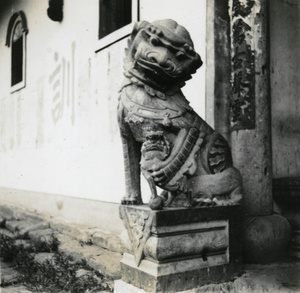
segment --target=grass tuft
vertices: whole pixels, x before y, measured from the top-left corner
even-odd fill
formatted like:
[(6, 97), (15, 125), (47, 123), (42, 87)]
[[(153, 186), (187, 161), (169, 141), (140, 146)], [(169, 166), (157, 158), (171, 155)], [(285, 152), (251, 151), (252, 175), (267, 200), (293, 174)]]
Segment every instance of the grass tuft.
[(101, 290), (113, 291), (111, 286), (106, 281), (105, 277), (102, 275), (96, 274), (96, 272), (86, 270), (86, 273), (78, 277), (76, 275), (77, 271), (81, 269), (89, 269), (81, 265), (75, 264), (70, 261), (61, 253), (57, 251), (57, 241), (55, 241), (47, 247), (43, 247), (43, 251), (47, 250), (53, 252), (53, 258), (47, 259), (41, 263), (35, 260), (35, 255), (40, 247), (33, 246), (28, 248), (21, 245), (15, 246), (15, 239), (0, 233), (0, 256), (4, 261), (13, 263), (16, 269), (19, 273), (19, 282), (23, 284), (31, 290), (38, 292), (84, 293), (88, 292), (90, 293), (97, 292)]

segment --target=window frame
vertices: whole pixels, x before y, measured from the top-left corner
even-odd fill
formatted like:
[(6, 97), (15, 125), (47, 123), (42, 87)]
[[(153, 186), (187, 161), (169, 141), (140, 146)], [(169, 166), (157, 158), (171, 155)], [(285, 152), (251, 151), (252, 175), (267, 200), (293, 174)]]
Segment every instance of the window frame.
[[(132, 22), (116, 30), (100, 39), (97, 40), (96, 48), (95, 51), (96, 53), (117, 42), (129, 36), (132, 31), (135, 22), (139, 21), (139, 0), (132, 0), (131, 21)], [(100, 2), (99, 0), (99, 4), (100, 6)], [(99, 16), (100, 18), (100, 13)]]
[[(26, 36), (28, 32), (27, 24), (26, 19), (24, 12), (20, 11), (14, 14), (13, 14), (10, 20), (8, 27), (6, 39), (6, 46), (10, 47), (10, 70), (11, 68), (10, 77), (10, 93), (12, 93), (21, 89), (25, 87), (26, 85), (26, 61), (27, 57), (26, 46)], [(22, 36), (19, 38), (22, 38), (22, 55), (23, 53), (22, 60), (22, 80), (16, 84), (12, 85), (12, 45), (14, 32), (16, 27), (19, 22), (21, 23), (21, 32)]]

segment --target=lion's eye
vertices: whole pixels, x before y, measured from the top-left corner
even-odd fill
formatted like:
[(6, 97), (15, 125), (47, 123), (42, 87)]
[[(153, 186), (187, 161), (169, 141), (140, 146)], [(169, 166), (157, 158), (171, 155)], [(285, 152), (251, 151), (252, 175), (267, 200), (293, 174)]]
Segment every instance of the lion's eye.
[(154, 46), (159, 46), (160, 44), (160, 40), (156, 38), (152, 37), (150, 40), (150, 43)]
[(185, 53), (181, 51), (177, 51), (177, 53), (175, 55), (178, 60), (182, 60), (182, 59), (186, 58), (186, 54)]
[(192, 54), (194, 51), (192, 47), (190, 45), (186, 44), (183, 46), (183, 47), (185, 51), (189, 54)]

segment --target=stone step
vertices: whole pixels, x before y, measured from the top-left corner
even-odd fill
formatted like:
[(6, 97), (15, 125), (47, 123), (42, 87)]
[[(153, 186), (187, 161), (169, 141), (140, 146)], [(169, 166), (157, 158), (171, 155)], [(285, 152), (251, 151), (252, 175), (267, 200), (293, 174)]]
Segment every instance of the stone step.
[(29, 232), (37, 230), (45, 229), (49, 228), (49, 223), (44, 221), (34, 221), (30, 219), (28, 220), (20, 220), (6, 221), (5, 226), (10, 232), (19, 234), (18, 235), (18, 237), (25, 237), (27, 236)]
[(108, 250), (115, 252), (123, 253), (125, 251), (130, 251), (130, 248), (128, 248), (127, 240), (127, 233), (124, 237), (124, 233), (120, 234), (121, 235), (116, 234), (97, 228), (91, 228), (89, 227), (60, 222), (54, 220), (50, 221), (50, 226), (53, 230), (77, 240), (81, 243), (86, 244), (93, 244), (101, 247)]
[(35, 246), (37, 250), (41, 252), (45, 252), (52, 251), (57, 249), (56, 244), (56, 240), (55, 233), (52, 229), (48, 228), (46, 229), (38, 230), (34, 230), (27, 233), (29, 238)]
[(36, 254), (35, 253), (34, 260), (34, 261), (40, 264), (46, 263), (47, 262), (54, 263), (54, 256), (55, 254), (53, 253), (41, 252)]
[(121, 277), (120, 272), (120, 261), (122, 257), (122, 253), (113, 252), (94, 245), (89, 245), (81, 244), (76, 240), (68, 236), (58, 234), (57, 236), (59, 243), (58, 250), (68, 257), (73, 261), (80, 264), (86, 264), (93, 269), (104, 275), (112, 278), (117, 279)]

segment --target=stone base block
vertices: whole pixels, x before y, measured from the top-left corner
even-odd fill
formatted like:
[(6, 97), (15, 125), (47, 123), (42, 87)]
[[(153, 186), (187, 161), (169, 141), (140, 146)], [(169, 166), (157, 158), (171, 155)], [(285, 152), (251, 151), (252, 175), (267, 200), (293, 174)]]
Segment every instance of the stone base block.
[(133, 255), (126, 254), (121, 262), (122, 276), (122, 280), (133, 285), (138, 288), (141, 288), (147, 292), (177, 292), (194, 288), (210, 283), (216, 283), (225, 282), (233, 279), (241, 269), (241, 265), (232, 265), (228, 264), (218, 265), (218, 263), (224, 263), (225, 259), (221, 256), (214, 257), (212, 256), (204, 260), (200, 257), (195, 259), (172, 262), (164, 264), (156, 264), (148, 260), (143, 260), (139, 267), (136, 266)]
[(147, 293), (144, 290), (136, 287), (121, 280), (116, 280), (114, 283), (114, 293)]
[(133, 249), (133, 254), (125, 253), (121, 262), (122, 281), (147, 292), (177, 292), (186, 290), (210, 283), (217, 283), (229, 281), (241, 272), (241, 239), (239, 229), (241, 223), (240, 218), (240, 210), (238, 206), (183, 209), (179, 208), (166, 209), (161, 211), (153, 211), (145, 206), (121, 206), (120, 212), (126, 226)]

